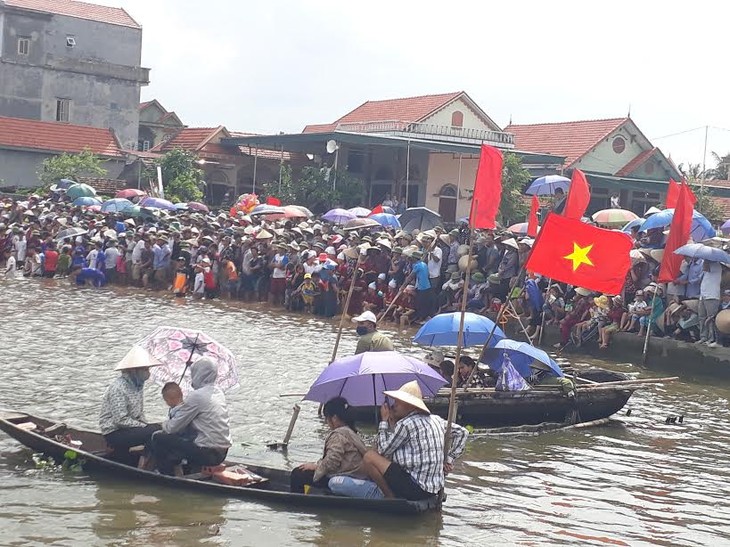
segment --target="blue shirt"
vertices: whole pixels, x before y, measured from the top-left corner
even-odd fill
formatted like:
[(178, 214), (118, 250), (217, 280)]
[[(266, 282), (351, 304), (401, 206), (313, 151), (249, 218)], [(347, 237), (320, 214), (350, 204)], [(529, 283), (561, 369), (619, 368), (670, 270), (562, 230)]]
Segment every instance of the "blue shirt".
[(102, 248), (98, 252), (96, 259), (96, 265), (94, 265), (95, 269), (96, 269), (103, 272), (106, 268), (106, 255)]
[(423, 290), (427, 290), (431, 288), (428, 272), (428, 267), (424, 262), (420, 261), (412, 265), (412, 270), (415, 274), (416, 286), (416, 290), (422, 291)]

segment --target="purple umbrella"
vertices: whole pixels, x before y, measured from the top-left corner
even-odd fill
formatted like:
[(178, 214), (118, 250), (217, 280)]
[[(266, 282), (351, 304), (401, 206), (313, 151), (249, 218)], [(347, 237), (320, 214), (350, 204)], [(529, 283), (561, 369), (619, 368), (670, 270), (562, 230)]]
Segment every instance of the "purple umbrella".
[(177, 210), (176, 206), (171, 202), (167, 200), (160, 198), (148, 197), (144, 197), (138, 204), (142, 207), (151, 208), (155, 208), (169, 210)]
[(726, 235), (730, 234), (730, 220), (728, 220), (721, 226), (721, 230), (724, 235)]
[(322, 219), (335, 224), (345, 224), (349, 221), (358, 218), (355, 214), (347, 210), (340, 208), (335, 208), (322, 215)]
[(336, 360), (326, 368), (312, 385), (304, 399), (324, 403), (335, 397), (344, 397), (352, 406), (364, 406), (381, 405), (384, 401), (383, 390), (396, 390), (409, 381), (417, 380), (424, 396), (435, 396), (440, 388), (446, 385), (447, 381), (440, 374), (418, 359), (392, 351), (386, 352), (367, 352)]

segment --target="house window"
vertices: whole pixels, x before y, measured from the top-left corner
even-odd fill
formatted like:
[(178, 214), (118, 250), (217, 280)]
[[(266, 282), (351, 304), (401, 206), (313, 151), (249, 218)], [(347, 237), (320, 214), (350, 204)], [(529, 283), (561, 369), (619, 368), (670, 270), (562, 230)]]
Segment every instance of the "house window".
[(57, 99), (56, 104), (56, 122), (69, 122), (70, 118), (70, 107), (71, 99)]
[(28, 56), (30, 51), (30, 37), (18, 37), (18, 55), (23, 56)]
[(613, 151), (617, 154), (621, 154), (625, 149), (626, 145), (626, 142), (624, 138), (619, 136), (619, 137), (614, 138), (612, 142), (612, 147)]
[(69, 48), (73, 48), (77, 45), (76, 44), (75, 36), (71, 35), (67, 35), (66, 38), (66, 46)]
[(463, 127), (463, 113), (460, 111), (454, 111), (452, 114), (451, 125), (452, 127), (456, 127), (460, 128)]
[(150, 147), (150, 141), (146, 140), (142, 142), (142, 151), (146, 152), (149, 151)]

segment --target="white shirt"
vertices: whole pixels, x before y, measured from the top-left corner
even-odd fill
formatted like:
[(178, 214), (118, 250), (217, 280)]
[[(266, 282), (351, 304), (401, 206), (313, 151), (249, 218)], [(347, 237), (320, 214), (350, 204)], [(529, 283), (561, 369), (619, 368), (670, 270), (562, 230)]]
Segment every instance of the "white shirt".
[(428, 273), (430, 278), (435, 278), (441, 276), (441, 262), (443, 254), (441, 249), (437, 245), (430, 253), (431, 257), (435, 257), (439, 260), (437, 261), (429, 257), (428, 266)]
[(119, 250), (115, 247), (108, 247), (105, 252), (105, 269), (115, 269), (117, 265), (117, 260), (120, 255)]
[(705, 265), (709, 264), (709, 269), (704, 271), (702, 277), (700, 288), (700, 299), (720, 299), (721, 295), (721, 288), (722, 266), (717, 262), (713, 262), (705, 261)]
[(16, 263), (17, 265), (15, 258), (11, 255), (8, 259), (6, 263), (6, 267), (5, 276), (7, 278), (15, 278), (17, 270)]
[(17, 260), (20, 262), (24, 262), (26, 256), (27, 244), (27, 240), (24, 238), (18, 240), (14, 245), (17, 256)]
[(140, 264), (141, 262), (142, 253), (145, 247), (144, 240), (141, 240), (136, 243), (132, 252), (132, 264)]
[(204, 276), (203, 272), (198, 272), (195, 277), (193, 293), (198, 294), (204, 294), (205, 285), (204, 284)]
[(278, 253), (273, 258), (274, 268), (272, 274), (272, 279), (281, 279), (286, 277), (286, 268), (282, 262), (286, 256), (286, 255)]
[(96, 266), (98, 251), (97, 249), (92, 249), (87, 255), (86, 259), (87, 263), (87, 267), (92, 268), (96, 268)]

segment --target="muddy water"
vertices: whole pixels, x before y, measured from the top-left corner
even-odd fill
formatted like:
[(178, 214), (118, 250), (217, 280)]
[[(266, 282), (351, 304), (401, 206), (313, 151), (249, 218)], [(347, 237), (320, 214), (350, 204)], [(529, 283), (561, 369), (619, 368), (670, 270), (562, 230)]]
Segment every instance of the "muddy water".
[[(593, 429), (472, 440), (448, 483), (448, 500), (442, 515), (411, 519), (335, 512), (295, 513), (283, 508), (172, 491), (108, 479), (96, 481), (84, 475), (36, 468), (28, 451), (0, 433), (0, 545), (293, 545), (306, 544), (339, 545), (571, 544), (580, 545), (730, 545), (730, 466), (728, 425), (730, 385), (704, 378), (638, 392), (630, 399), (631, 416), (619, 415), (621, 423)], [(112, 368), (131, 343), (162, 324), (202, 329), (232, 349), (240, 361), (241, 389), (229, 394), (235, 444), (231, 454), (282, 467), (317, 459), (325, 433), (314, 405), (305, 402), (288, 456), (265, 450), (265, 442), (282, 438), (294, 399), (280, 398), (281, 393), (304, 391), (328, 360), (336, 336), (331, 324), (314, 318), (282, 315), (263, 308), (246, 308), (219, 303), (177, 301), (139, 292), (70, 288), (64, 281), (0, 281), (0, 407), (17, 408), (55, 417), (76, 425), (95, 426), (101, 394), (114, 375)], [(165, 410), (156, 388), (150, 386), (145, 399), (150, 418), (162, 418)], [(653, 373), (627, 363), (591, 363), (645, 377)], [(353, 352), (357, 340), (347, 331), (340, 346), (340, 356)], [(684, 415), (683, 425), (664, 425), (668, 415)], [(406, 338), (395, 338), (401, 350), (417, 352)]]

